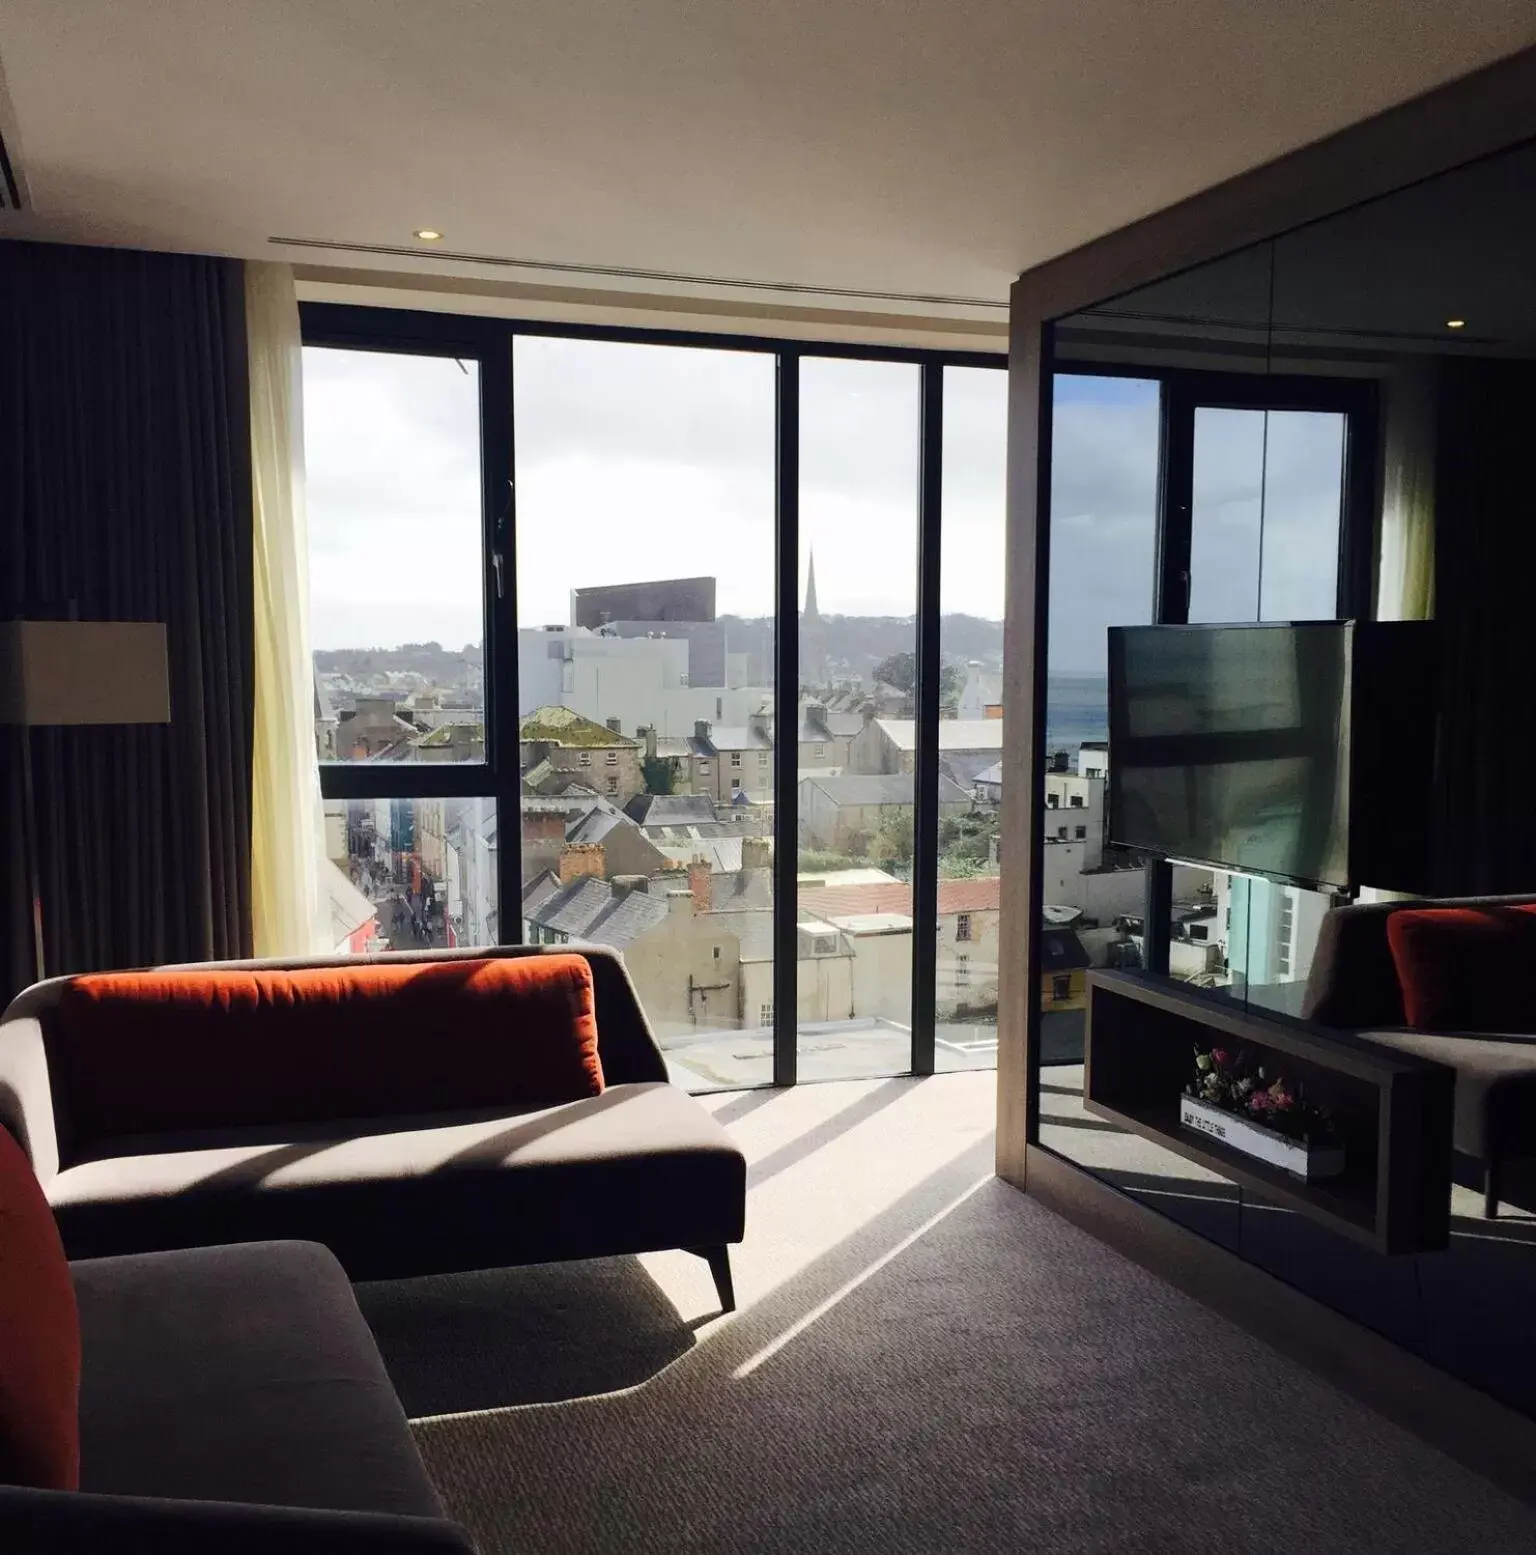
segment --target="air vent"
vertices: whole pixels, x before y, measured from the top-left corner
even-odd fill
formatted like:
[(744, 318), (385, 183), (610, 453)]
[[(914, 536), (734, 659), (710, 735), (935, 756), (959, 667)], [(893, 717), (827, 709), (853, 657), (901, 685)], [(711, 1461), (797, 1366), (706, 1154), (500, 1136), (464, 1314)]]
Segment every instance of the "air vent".
[(268, 242), (276, 246), (430, 260), (434, 263), (455, 263), (633, 281), (637, 280), (848, 299), (1007, 311), (1008, 300), (870, 290), (795, 282), (693, 274), (650, 269), (458, 252), (402, 246), (288, 236), (269, 236)]

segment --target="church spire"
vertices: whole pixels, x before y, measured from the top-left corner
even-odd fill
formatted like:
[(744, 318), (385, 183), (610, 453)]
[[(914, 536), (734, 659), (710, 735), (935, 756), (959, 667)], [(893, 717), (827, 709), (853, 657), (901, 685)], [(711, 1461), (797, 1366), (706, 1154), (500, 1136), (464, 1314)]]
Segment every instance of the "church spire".
[(814, 553), (812, 550), (809, 555), (808, 579), (803, 616), (803, 620), (808, 623), (815, 623), (820, 621), (817, 599), (814, 564)]

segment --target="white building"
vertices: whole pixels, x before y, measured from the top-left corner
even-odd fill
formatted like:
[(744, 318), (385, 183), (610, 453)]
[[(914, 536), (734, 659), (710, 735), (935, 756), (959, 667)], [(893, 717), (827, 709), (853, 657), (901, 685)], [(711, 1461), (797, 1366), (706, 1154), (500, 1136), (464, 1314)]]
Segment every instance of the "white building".
[(562, 706), (601, 724), (617, 717), (624, 733), (651, 726), (662, 737), (690, 736), (699, 721), (744, 726), (751, 715), (772, 702), (772, 688), (747, 685), (748, 655), (726, 654), (726, 685), (699, 687), (689, 683), (690, 644), (685, 637), (620, 637), (581, 628), (553, 627), (519, 630), (519, 712), (525, 715), (542, 706)]

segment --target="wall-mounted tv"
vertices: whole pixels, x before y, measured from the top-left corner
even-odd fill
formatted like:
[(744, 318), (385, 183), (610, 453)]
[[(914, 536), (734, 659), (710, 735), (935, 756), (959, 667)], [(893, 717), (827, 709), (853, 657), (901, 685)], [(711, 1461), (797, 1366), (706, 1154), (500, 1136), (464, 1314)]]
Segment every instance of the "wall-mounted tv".
[(1314, 887), (1351, 890), (1363, 885), (1413, 892), (1429, 890), (1430, 819), (1438, 717), (1433, 623), (1312, 622), (1308, 623), (1112, 628), (1109, 635), (1109, 834), (1111, 842), (1157, 855)]

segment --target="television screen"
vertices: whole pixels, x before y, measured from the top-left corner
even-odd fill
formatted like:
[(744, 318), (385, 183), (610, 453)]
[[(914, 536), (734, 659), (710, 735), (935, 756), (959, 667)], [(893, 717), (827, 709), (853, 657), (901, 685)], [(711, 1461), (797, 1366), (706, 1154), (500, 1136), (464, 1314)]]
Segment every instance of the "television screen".
[(1348, 721), (1352, 623), (1116, 628), (1110, 631), (1110, 837), (1113, 842), (1170, 858), (1307, 884), (1347, 886), (1349, 882), (1348, 813)]

